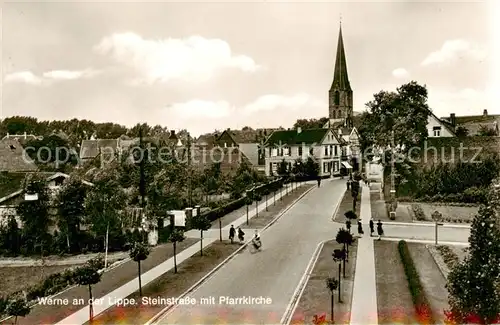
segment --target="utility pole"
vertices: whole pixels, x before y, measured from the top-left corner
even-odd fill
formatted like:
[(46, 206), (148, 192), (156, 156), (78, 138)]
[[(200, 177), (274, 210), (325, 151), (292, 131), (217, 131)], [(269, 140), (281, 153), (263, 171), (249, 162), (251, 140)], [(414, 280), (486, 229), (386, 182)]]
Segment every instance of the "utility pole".
[[(145, 152), (143, 142), (143, 138), (142, 127), (140, 127), (139, 132), (139, 143), (141, 151), (140, 170), (140, 182), (139, 187), (141, 198), (141, 208), (144, 209), (145, 207), (145, 167), (144, 169)], [(148, 159), (150, 158), (149, 156)]]
[(392, 212), (396, 211), (397, 205), (396, 198), (395, 177), (395, 143), (394, 139), (395, 137), (394, 128), (391, 133), (391, 184), (391, 188), (390, 192), (391, 200), (391, 210)]

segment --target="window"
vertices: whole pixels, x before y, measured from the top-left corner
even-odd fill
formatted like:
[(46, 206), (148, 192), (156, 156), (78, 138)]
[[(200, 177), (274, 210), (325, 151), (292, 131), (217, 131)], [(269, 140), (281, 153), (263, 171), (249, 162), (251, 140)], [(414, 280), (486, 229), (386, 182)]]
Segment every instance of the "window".
[(433, 128), (433, 134), (435, 137), (439, 137), (441, 132), (441, 126), (436, 126), (434, 127)]
[(343, 115), (341, 110), (339, 110), (338, 113), (338, 118), (343, 118)]
[(298, 149), (298, 156), (302, 156), (303, 153), (302, 152), (303, 149), (302, 146), (299, 146)]
[(286, 156), (290, 156), (291, 154), (291, 148), (289, 147), (285, 147), (284, 154)]
[(337, 156), (338, 156), (338, 147), (336, 144), (334, 147), (334, 155)]
[(339, 91), (336, 91), (334, 97), (334, 101), (335, 105), (339, 105), (340, 103), (340, 95)]
[(328, 156), (328, 146), (324, 146), (324, 155), (327, 156)]
[(227, 144), (228, 143), (224, 142), (224, 148), (227, 148)]
[(312, 155), (314, 154), (314, 149), (315, 148), (311, 147), (309, 149), (309, 154)]
[(276, 148), (270, 148), (270, 156), (274, 157), (278, 156), (278, 149)]
[(330, 150), (330, 155), (333, 155), (333, 145), (330, 145), (330, 149), (329, 152)]

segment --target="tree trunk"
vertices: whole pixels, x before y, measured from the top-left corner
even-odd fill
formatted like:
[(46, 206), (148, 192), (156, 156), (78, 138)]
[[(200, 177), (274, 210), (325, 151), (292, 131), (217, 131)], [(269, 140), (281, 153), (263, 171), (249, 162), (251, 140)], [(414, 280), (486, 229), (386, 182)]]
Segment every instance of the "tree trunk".
[(258, 202), (256, 199), (255, 203), (256, 211), (256, 217), (258, 217)]
[(266, 194), (266, 211), (268, 211), (268, 194)]
[(247, 203), (246, 208), (246, 224), (249, 225), (249, 206)]
[(141, 263), (139, 259), (138, 264), (138, 273), (139, 289), (139, 294), (142, 299), (142, 292), (141, 275)]
[(342, 303), (341, 294), (341, 271), (342, 267), (341, 265), (343, 264), (339, 263), (338, 274), (339, 283), (338, 288), (338, 302), (341, 303)]
[(219, 226), (220, 238), (221, 243), (223, 239), (222, 238), (222, 224), (221, 217), (219, 217)]
[(90, 284), (88, 285), (89, 289), (89, 322), (92, 323), (93, 321), (93, 306), (92, 289)]
[(69, 230), (66, 234), (66, 239), (68, 251), (68, 253), (71, 253), (71, 249), (69, 237)]
[(332, 290), (331, 293), (331, 323), (334, 324), (334, 294)]
[(105, 257), (104, 266), (105, 270), (107, 268), (108, 256), (108, 247), (109, 241), (108, 243), (109, 237), (109, 222), (108, 222), (106, 230), (105, 243)]
[(14, 324), (18, 325), (17, 324), (17, 320), (18, 316), (16, 315), (15, 317)]
[(277, 195), (276, 190), (274, 190), (273, 201), (273, 206), (277, 205), (276, 204), (276, 193)]
[(177, 273), (177, 269), (176, 256), (176, 243), (174, 240), (173, 245), (174, 261), (174, 273)]
[(342, 269), (343, 273), (343, 278), (346, 278), (345, 270), (346, 268), (346, 258), (344, 258), (343, 261), (343, 271)]
[(201, 230), (200, 233), (200, 255), (203, 256), (203, 230)]

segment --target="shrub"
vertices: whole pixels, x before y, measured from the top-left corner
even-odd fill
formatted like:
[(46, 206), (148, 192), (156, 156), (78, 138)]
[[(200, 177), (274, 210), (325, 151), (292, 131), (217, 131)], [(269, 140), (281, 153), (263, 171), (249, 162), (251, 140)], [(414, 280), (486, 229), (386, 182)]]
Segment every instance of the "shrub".
[(421, 283), (419, 275), (409, 251), (407, 244), (403, 239), (398, 244), (398, 248), (407, 279), (409, 288), (419, 324), (435, 324), (431, 308), (424, 290)]
[(419, 204), (412, 204), (412, 209), (416, 219), (419, 221), (423, 221), (427, 220), (423, 209)]
[(458, 257), (455, 253), (450, 247), (440, 245), (436, 247), (449, 269), (451, 269), (455, 267), (460, 261)]

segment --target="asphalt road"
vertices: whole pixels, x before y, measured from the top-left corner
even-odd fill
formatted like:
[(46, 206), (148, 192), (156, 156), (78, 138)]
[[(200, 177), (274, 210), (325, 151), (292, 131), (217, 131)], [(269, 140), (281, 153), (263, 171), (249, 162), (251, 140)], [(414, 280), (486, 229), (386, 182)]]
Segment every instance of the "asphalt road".
[[(276, 223), (261, 234), (263, 248), (262, 252), (252, 253), (250, 248), (246, 249), (222, 268), (211, 278), (189, 296), (195, 304), (180, 304), (156, 323), (161, 324), (252, 324), (279, 323), (288, 306), (290, 300), (306, 269), (317, 246), (321, 241), (333, 238), (339, 225), (331, 221), (334, 210), (345, 189), (345, 180), (323, 181), (320, 188), (315, 188), (280, 218)], [(232, 301), (228, 299), (240, 297), (261, 298), (265, 301)], [(202, 304), (202, 298), (207, 299)]]

